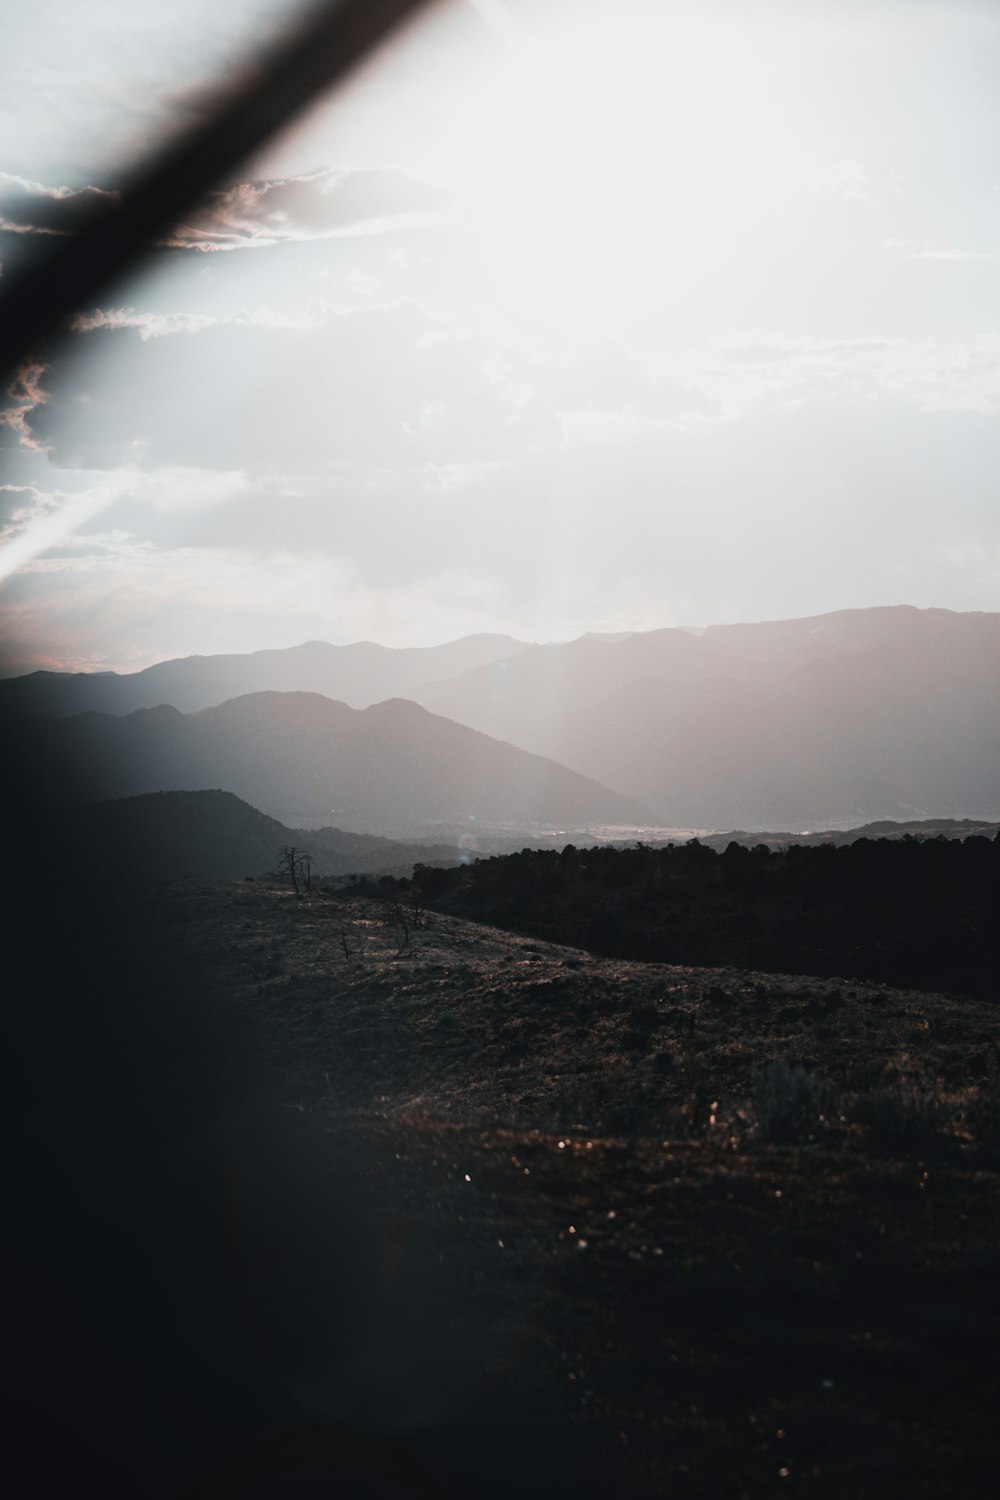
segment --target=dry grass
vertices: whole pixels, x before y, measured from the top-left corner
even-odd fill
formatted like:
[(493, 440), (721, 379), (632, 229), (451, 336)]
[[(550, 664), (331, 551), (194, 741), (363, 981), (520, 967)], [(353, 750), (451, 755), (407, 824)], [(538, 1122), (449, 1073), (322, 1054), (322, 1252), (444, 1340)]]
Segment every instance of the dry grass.
[(1000, 1016), (983, 1002), (836, 980), (606, 960), (437, 914), (401, 918), (397, 904), (291, 894), (261, 886), (184, 886), (163, 893), (161, 918), (195, 958), (212, 963), (214, 987), (236, 1013), (255, 1022), (275, 1058), (288, 1057), (299, 1102), (309, 1103), (320, 1093), (352, 1111), (389, 1115), (421, 1108), (437, 1119), (499, 1121), (515, 1127), (804, 1142), (830, 1132), (876, 1135), (883, 1143), (937, 1134), (995, 1136), (995, 1059), (1000, 1056)]
[[(996, 1463), (994, 1350), (1000, 1337), (1000, 1170), (996, 1071), (1000, 1018), (983, 1002), (803, 977), (613, 962), (436, 915), (404, 934), (394, 912), (360, 902), (294, 897), (260, 887), (175, 887), (159, 897), (165, 939), (211, 976), (213, 989), (268, 1047), (286, 1102), (312, 1122), (336, 1164), (347, 1163), (384, 1233), (386, 1315), (395, 1331), (420, 1320), (400, 1381), (441, 1383), (443, 1454), (473, 1494), (618, 1495), (703, 1500), (807, 1493), (819, 1500), (931, 1500), (985, 1490)], [(402, 1335), (380, 1356), (405, 1360)]]

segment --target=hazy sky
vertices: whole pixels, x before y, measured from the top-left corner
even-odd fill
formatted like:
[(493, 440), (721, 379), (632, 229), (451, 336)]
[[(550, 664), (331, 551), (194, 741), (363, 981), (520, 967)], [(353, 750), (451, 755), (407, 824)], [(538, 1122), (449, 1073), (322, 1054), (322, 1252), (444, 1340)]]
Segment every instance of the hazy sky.
[[(881, 603), (1000, 609), (1000, 4), (954, 0), (440, 0), (339, 93), (304, 116), (173, 233), (147, 268), (86, 314), (55, 365), (25, 372), (0, 415), (0, 600), (6, 672), (44, 666), (128, 668), (173, 655), (293, 644), (311, 638), (421, 645), (484, 629), (544, 640), (603, 630), (786, 617)], [(0, 54), (0, 262), (10, 269), (121, 180), (126, 165), (205, 105), (215, 73), (231, 71), (295, 7), (286, 0), (6, 0)]]

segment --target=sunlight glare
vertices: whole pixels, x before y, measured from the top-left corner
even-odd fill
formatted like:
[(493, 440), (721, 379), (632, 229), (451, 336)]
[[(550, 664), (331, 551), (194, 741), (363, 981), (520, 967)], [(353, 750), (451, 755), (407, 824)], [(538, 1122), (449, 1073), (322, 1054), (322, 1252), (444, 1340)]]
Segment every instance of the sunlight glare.
[(590, 4), (567, 11), (543, 8), (517, 31), (524, 44), (511, 47), (498, 38), (489, 70), (469, 81), (458, 109), (443, 111), (451, 126), (434, 144), (430, 157), (441, 175), (459, 186), (494, 273), (515, 309), (587, 339), (620, 331), (652, 306), (701, 300), (725, 276), (739, 276), (742, 259), (762, 235), (780, 233), (788, 178), (802, 173), (781, 107), (781, 51), (771, 29), (720, 23), (692, 7)]

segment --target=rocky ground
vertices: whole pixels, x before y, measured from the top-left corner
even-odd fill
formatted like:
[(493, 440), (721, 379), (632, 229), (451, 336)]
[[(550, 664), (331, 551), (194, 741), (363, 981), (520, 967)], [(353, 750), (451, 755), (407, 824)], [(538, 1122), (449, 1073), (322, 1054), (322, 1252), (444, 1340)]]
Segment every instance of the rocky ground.
[(996, 1466), (1000, 1274), (1000, 1013), (987, 1003), (827, 979), (613, 962), (446, 917), (342, 897), (292, 894), (258, 884), (197, 886), (182, 882), (156, 893), (157, 933), (269, 1061), (278, 1101), (328, 1163), (346, 1226), (366, 1224), (357, 1336), (340, 1389), (344, 1425), (371, 1430), (374, 1410), (420, 1471), (459, 1494), (629, 1495), (748, 1499), (802, 1492), (818, 1497), (941, 1497), (986, 1489)]

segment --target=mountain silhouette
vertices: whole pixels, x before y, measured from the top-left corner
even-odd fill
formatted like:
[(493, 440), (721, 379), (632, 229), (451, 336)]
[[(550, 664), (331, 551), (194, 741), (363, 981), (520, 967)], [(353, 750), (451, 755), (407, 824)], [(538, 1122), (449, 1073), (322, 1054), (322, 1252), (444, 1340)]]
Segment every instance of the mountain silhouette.
[[(506, 636), (473, 636), (443, 646), (397, 650), (364, 643), (340, 648), (315, 641), (289, 650), (178, 659), (132, 674), (35, 674), (0, 682), (0, 708), (67, 717), (86, 709), (127, 716), (140, 707), (155, 715), (119, 732), (99, 723), (67, 729), (75, 744), (103, 746), (92, 768), (104, 797), (169, 788), (223, 786), (291, 822), (299, 818), (385, 832), (412, 831), (431, 822), (571, 823), (652, 822), (671, 827), (846, 827), (877, 819), (992, 817), (1000, 812), (1000, 614), (889, 606), (841, 611), (802, 619), (584, 636), (568, 643), (527, 646)], [(442, 741), (408, 794), (390, 719), (385, 703), (403, 697), (433, 714), (569, 769), (631, 800), (629, 815), (592, 813), (592, 796), (540, 798), (537, 766), (519, 788), (508, 776), (510, 765), (474, 754), (448, 797), (430, 772), (461, 764), (472, 752)], [(196, 744), (209, 727), (179, 728), (171, 713), (190, 714), (264, 692), (317, 694), (341, 704), (319, 730), (318, 709), (300, 709), (302, 728), (276, 710), (259, 747), (250, 728), (207, 762)], [(316, 734), (344, 735), (359, 748), (378, 721), (386, 744), (357, 751), (343, 794), (326, 752), (317, 753)], [(345, 730), (347, 706), (379, 709), (382, 717)], [(50, 744), (64, 778), (81, 780), (81, 768)], [(411, 751), (434, 737), (424, 723)], [(230, 779), (209, 773), (208, 765), (221, 765)]]
[(624, 824), (649, 821), (641, 805), (563, 767), (435, 715), (413, 703), (395, 698), (361, 711), (314, 693), (266, 693), (247, 695), (188, 716), (167, 705), (119, 717), (100, 714), (34, 720), (35, 760), (55, 795), (66, 803), (101, 801), (159, 791), (224, 789), (291, 825), (320, 821), (351, 831), (422, 834), (447, 827)]
[(665, 825), (766, 827), (935, 816), (989, 816), (1000, 810), (1000, 615), (898, 607), (845, 611), (804, 620), (710, 627), (698, 636), (679, 630), (650, 631), (614, 645), (583, 639), (561, 646), (538, 646), (433, 687), (420, 698), (435, 711), (556, 760), (644, 802)]

